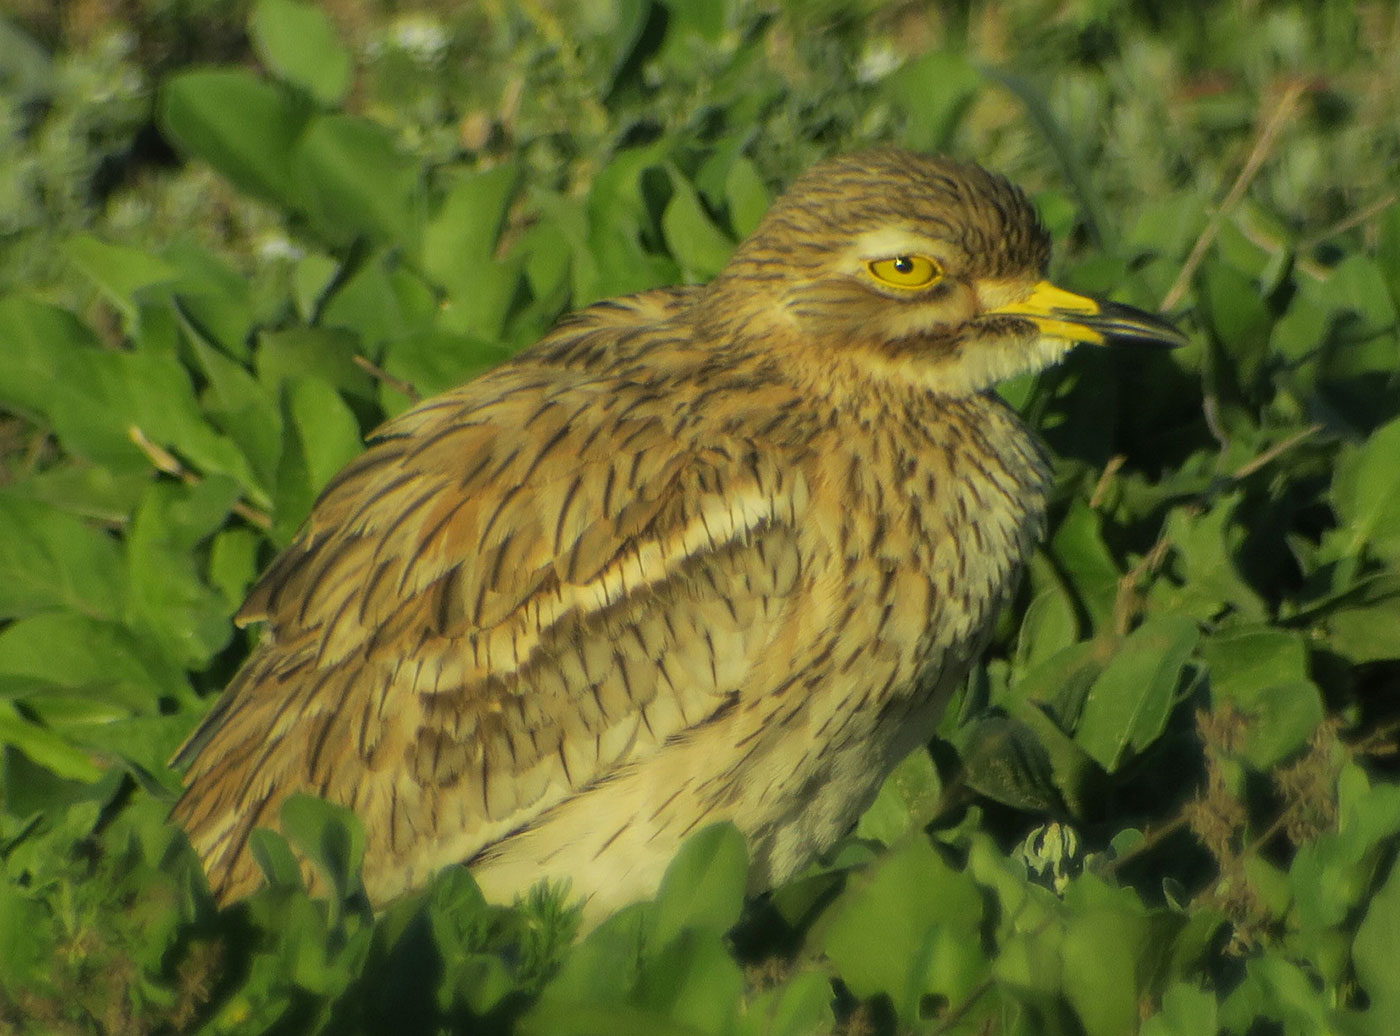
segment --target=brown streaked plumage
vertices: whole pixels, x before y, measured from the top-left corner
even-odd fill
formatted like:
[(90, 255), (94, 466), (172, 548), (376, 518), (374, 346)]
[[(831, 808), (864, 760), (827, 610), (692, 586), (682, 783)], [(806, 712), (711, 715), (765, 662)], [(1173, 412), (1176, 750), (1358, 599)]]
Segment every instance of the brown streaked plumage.
[(176, 809), (224, 902), (252, 891), (260, 877), (246, 844), (254, 826), (275, 826), (286, 795), (307, 791), (355, 808), (368, 832), (365, 885), (376, 904), (423, 883), (441, 867), (465, 861), (490, 897), (508, 897), (547, 877), (569, 878), (593, 917), (652, 892), (680, 840), (706, 822), (730, 819), (749, 837), (756, 888), (783, 881), (848, 828), (895, 762), (930, 736), (947, 696), (964, 677), (1041, 526), (1048, 468), (1034, 438), (990, 390), (1000, 378), (1053, 363), (1077, 342), (1127, 337), (1173, 345), (1180, 335), (1148, 314), (1064, 293), (1041, 281), (1050, 241), (1023, 195), (1005, 181), (973, 166), (887, 149), (826, 161), (798, 179), (710, 286), (656, 290), (589, 306), (503, 367), (393, 419), (325, 491), (295, 543), (270, 566), (239, 616), (268, 626), (263, 640), (185, 750), (188, 788)]

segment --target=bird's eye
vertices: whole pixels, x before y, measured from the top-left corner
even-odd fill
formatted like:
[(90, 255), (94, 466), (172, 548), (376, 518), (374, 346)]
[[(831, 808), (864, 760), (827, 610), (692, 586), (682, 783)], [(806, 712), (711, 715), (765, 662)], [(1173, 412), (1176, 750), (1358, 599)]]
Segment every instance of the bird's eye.
[(919, 255), (907, 255), (871, 261), (867, 265), (868, 272), (881, 284), (906, 289), (920, 289), (930, 286), (943, 276), (943, 269), (935, 260)]

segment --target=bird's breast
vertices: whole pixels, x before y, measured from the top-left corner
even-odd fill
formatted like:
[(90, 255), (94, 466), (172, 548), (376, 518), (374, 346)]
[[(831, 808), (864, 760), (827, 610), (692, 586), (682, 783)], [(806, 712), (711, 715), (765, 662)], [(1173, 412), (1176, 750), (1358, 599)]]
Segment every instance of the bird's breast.
[(823, 500), (817, 509), (822, 536), (834, 554), (843, 594), (874, 618), (871, 649), (898, 658), (902, 678), (891, 692), (920, 683), (910, 674), (945, 668), (940, 661), (968, 657), (977, 650), (1042, 528), (1049, 472), (1042, 450), (1032, 434), (999, 399), (979, 396), (957, 401), (925, 401), (886, 411), (859, 428), (836, 434), (820, 459)]

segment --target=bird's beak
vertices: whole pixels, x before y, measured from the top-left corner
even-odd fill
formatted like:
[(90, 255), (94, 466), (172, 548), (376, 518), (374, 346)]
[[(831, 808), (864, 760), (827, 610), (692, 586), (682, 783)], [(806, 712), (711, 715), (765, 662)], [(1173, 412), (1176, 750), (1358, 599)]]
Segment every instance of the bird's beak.
[(1025, 318), (1036, 324), (1043, 335), (1068, 341), (1102, 345), (1120, 341), (1167, 347), (1187, 345), (1187, 338), (1174, 326), (1161, 318), (1133, 307), (1074, 294), (1045, 281), (1036, 284), (1028, 296), (984, 311), (983, 316), (1005, 315)]

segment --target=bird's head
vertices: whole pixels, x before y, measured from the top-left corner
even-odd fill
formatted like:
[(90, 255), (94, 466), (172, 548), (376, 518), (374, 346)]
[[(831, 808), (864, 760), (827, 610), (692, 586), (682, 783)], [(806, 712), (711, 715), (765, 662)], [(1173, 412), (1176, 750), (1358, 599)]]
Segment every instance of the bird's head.
[(822, 162), (797, 179), (738, 250), (702, 300), (704, 316), (735, 334), (755, 333), (794, 344), (804, 352), (946, 395), (967, 395), (986, 390), (1004, 378), (1053, 364), (1078, 342), (1101, 344), (1122, 339), (1171, 346), (1185, 342), (1175, 327), (1145, 312), (1061, 290), (1043, 279), (1050, 254), (1050, 237), (1024, 193), (1001, 177), (969, 164), (892, 149), (856, 153)]

